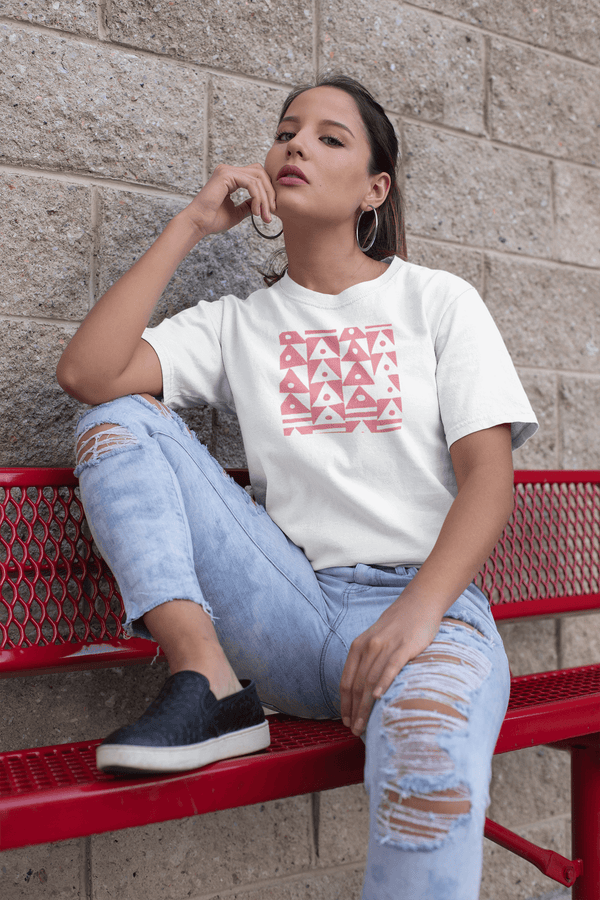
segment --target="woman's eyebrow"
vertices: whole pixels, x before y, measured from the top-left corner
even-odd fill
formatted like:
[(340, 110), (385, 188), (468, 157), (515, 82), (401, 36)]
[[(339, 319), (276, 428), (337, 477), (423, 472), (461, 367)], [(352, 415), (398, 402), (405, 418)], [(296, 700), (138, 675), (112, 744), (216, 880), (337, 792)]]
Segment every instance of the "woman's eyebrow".
[[(319, 122), (320, 125), (327, 125), (340, 127), (349, 133), (353, 138), (354, 135), (350, 128), (342, 123), (334, 120), (326, 119)], [(280, 124), (284, 122), (291, 121), (289, 122), (299, 123), (299, 117), (295, 116), (285, 116), (280, 120)]]

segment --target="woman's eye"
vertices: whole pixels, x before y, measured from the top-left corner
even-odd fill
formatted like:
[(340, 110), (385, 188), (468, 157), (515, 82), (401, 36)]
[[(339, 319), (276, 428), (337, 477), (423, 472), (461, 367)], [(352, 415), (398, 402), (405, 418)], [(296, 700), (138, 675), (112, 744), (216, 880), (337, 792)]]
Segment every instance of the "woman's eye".
[(336, 137), (330, 135), (326, 135), (320, 139), (329, 146), (343, 147), (344, 145), (342, 141)]
[(282, 131), (275, 134), (275, 141), (280, 142), (288, 142), (291, 138), (295, 136), (294, 133)]

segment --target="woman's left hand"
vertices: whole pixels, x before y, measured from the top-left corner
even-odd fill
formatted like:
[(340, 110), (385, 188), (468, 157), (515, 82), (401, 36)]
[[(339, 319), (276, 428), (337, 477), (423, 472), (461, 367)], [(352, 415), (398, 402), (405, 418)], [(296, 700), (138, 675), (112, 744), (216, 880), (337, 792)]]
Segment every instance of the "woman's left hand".
[(352, 642), (340, 682), (341, 700), (341, 713), (344, 723), (358, 736), (364, 731), (374, 702), (382, 696), (405, 665), (425, 650), (434, 639), (440, 627), (442, 614), (417, 593), (412, 593), (409, 586), (375, 623)]

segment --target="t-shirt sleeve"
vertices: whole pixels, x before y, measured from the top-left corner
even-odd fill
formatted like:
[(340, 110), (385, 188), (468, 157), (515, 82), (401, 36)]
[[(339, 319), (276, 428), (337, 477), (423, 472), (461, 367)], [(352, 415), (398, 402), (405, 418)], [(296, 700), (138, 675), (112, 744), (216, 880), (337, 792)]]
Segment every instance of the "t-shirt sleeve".
[(209, 405), (227, 412), (235, 412), (235, 406), (223, 362), (221, 335), (225, 298), (217, 301), (204, 301), (165, 320), (155, 327), (145, 329), (142, 336), (154, 349), (160, 361), (163, 379), (163, 397), (166, 404), (178, 408), (185, 408), (201, 405)]
[(511, 424), (513, 450), (523, 445), (538, 429), (537, 419), (526, 395), (500, 333), (482, 299), (474, 288), (468, 288), (448, 304), (441, 317), (435, 338), (435, 349), (437, 362), (436, 377), (440, 410), (448, 448), (457, 440), (471, 433), (505, 423)]

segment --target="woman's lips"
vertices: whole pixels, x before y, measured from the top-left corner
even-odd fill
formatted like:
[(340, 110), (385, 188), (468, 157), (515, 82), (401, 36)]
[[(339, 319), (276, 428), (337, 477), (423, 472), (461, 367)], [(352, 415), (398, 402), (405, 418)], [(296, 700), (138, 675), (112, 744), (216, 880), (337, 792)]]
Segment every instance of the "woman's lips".
[(280, 170), (277, 176), (276, 180), (279, 184), (287, 185), (308, 184), (307, 180), (302, 171), (298, 167), (286, 165)]

